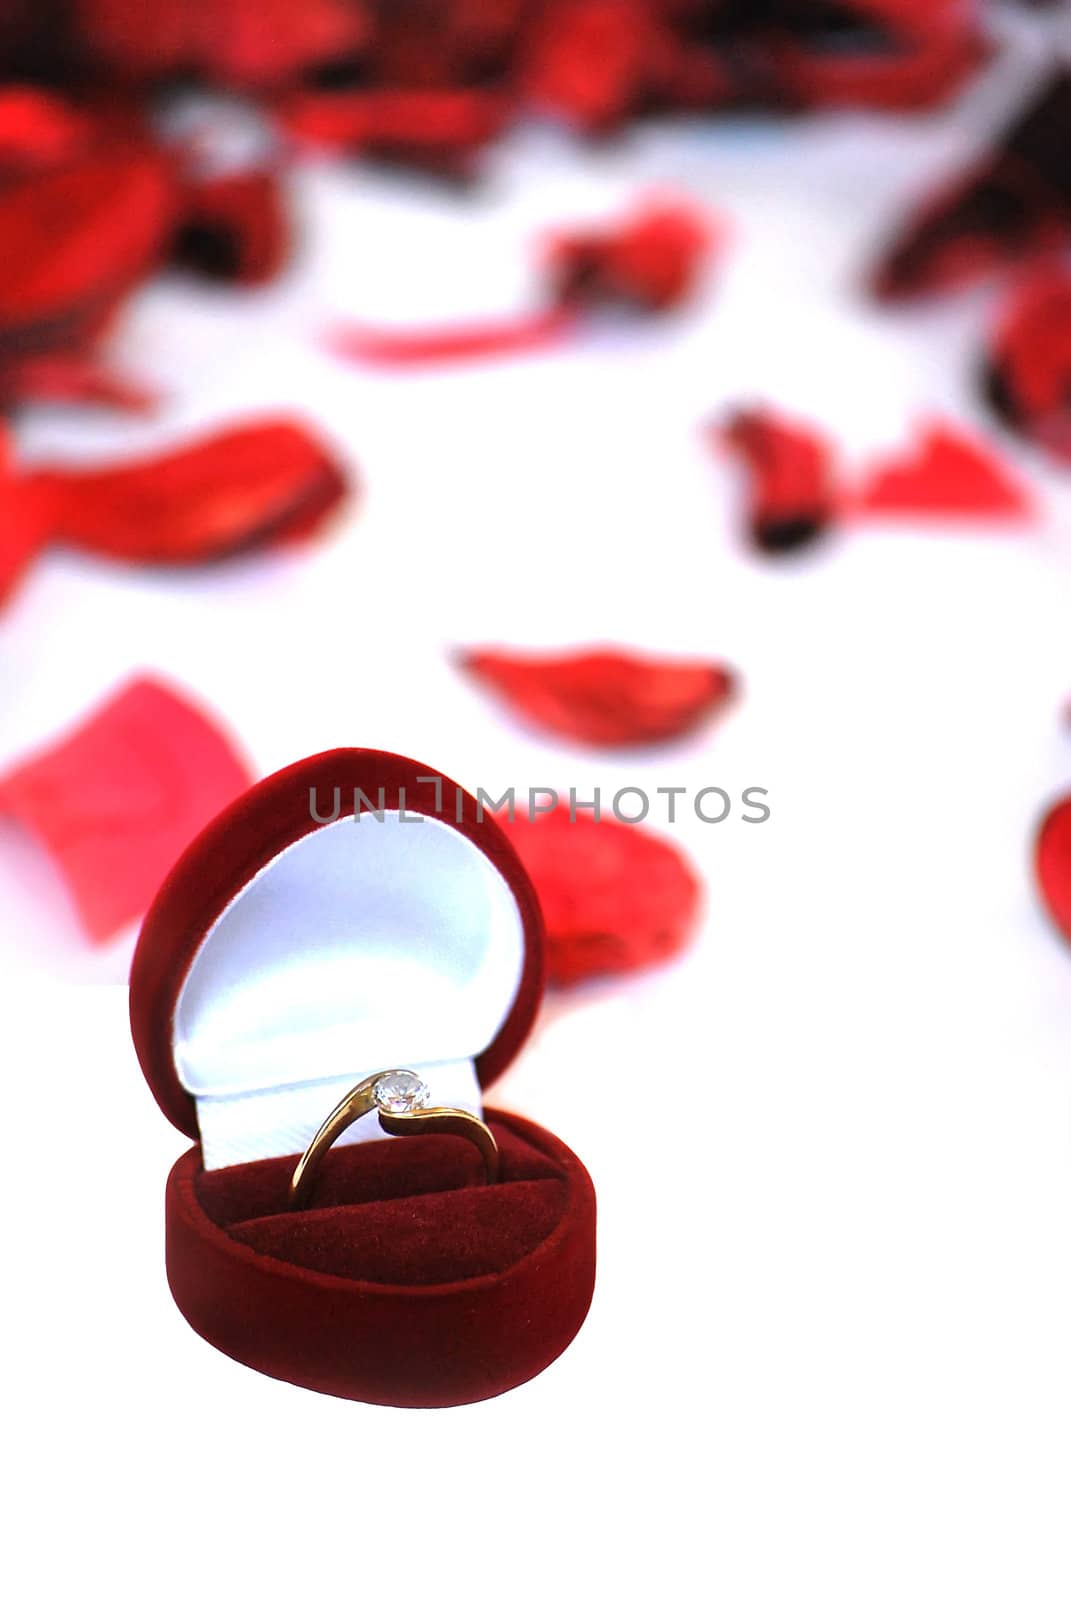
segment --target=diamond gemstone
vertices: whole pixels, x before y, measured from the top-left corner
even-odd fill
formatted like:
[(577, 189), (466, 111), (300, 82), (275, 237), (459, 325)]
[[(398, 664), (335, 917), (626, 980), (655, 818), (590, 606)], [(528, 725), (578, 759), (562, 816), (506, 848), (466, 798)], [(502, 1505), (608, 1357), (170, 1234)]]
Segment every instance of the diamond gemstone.
[(373, 1098), (379, 1109), (395, 1114), (413, 1111), (425, 1105), (430, 1097), (430, 1087), (415, 1073), (403, 1070), (385, 1072), (378, 1080), (373, 1089)]

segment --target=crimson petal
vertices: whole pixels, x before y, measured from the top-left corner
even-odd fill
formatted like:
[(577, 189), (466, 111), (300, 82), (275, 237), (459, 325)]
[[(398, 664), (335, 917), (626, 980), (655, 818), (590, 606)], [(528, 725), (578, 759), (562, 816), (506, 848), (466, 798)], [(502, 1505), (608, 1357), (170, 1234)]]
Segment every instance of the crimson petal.
[(812, 425), (790, 420), (768, 408), (757, 407), (737, 411), (724, 426), (714, 429), (715, 440), (724, 440), (745, 462), (749, 470), (747, 519), (752, 540), (764, 553), (775, 554), (795, 550), (818, 539), (833, 518), (837, 508), (832, 444)]
[(915, 444), (905, 452), (869, 468), (854, 500), (855, 509), (865, 514), (1012, 519), (1030, 518), (1035, 510), (1031, 492), (985, 444), (938, 420), (922, 425)]
[(32, 561), (48, 541), (48, 493), (25, 476), (18, 475), (12, 466), (7, 438), (0, 432), (0, 604), (8, 598)]
[(152, 81), (191, 76), (244, 88), (265, 88), (290, 80), (300, 72), (360, 47), (367, 35), (367, 16), (360, 0), (229, 0), (135, 0), (73, 0), (78, 25), (98, 64), (110, 70), (119, 80)]
[[(962, 7), (957, 0), (929, 0), (915, 7), (900, 0), (870, 0), (856, 6), (855, 29), (824, 35), (818, 20), (822, 12), (815, 6), (815, 30), (801, 26), (794, 37), (789, 30), (775, 30), (764, 51), (765, 64), (777, 85), (778, 97), (787, 104), (834, 107), (867, 105), (893, 110), (926, 107), (945, 98), (992, 54), (972, 7)], [(829, 16), (853, 21), (846, 6), (830, 7)]]
[(643, 827), (578, 812), (575, 821), (561, 808), (530, 820), (519, 815), (511, 822), (499, 816), (535, 886), (546, 926), (548, 981), (564, 988), (595, 977), (633, 972), (669, 959), (684, 947), (694, 930), (701, 898), (700, 884), (687, 860), (673, 845)]
[(14, 355), (84, 342), (107, 318), (122, 297), (157, 264), (165, 246), (174, 213), (175, 185), (167, 160), (147, 146), (115, 140), (86, 155), (84, 159), (19, 181), (0, 190), (0, 237), (5, 242), (0, 261), (0, 353)]
[(565, 232), (550, 241), (547, 252), (553, 299), (559, 305), (621, 308), (656, 312), (671, 310), (683, 302), (694, 289), (712, 251), (724, 241), (725, 227), (688, 200), (653, 199), (623, 220), (607, 227)]
[(225, 736), (205, 715), (169, 687), (143, 677), (130, 683), (67, 735), (0, 778), (0, 811), (16, 820), (44, 846), (61, 871), (87, 933), (96, 941), (106, 940), (145, 911), (175, 859), (208, 821), (249, 786), (253, 775)]
[(643, 657), (609, 649), (549, 656), (532, 656), (495, 651), (473, 651), (461, 655), (460, 664), (477, 679), (490, 687), (533, 724), (581, 743), (601, 747), (639, 746), (680, 737), (706, 722), (732, 698), (738, 682), (731, 670), (719, 663)]
[(993, 269), (1034, 255), (1071, 237), (1071, 177), (1066, 156), (1071, 140), (1071, 71), (1055, 73), (1015, 121), (996, 140), (990, 153), (955, 181), (924, 202), (890, 243), (872, 275), (872, 291), (884, 300), (905, 300), (941, 290), (960, 288), (989, 274)]
[(184, 189), (182, 214), (171, 245), (172, 259), (179, 265), (210, 278), (252, 285), (268, 282), (282, 269), (291, 244), (278, 176), (271, 170), (250, 170), (192, 182)]
[(673, 38), (656, 19), (650, 7), (635, 0), (552, 0), (535, 20), (522, 55), (520, 71), (522, 92), (538, 108), (555, 114), (588, 131), (608, 129), (622, 122), (644, 102), (653, 86), (658, 59), (672, 44)]
[(264, 542), (292, 541), (313, 534), (344, 495), (347, 486), (343, 468), (315, 436), (294, 422), (275, 420), (229, 429), (169, 454), (101, 469), (50, 469), (33, 475), (38, 486), (48, 492), (54, 537), (92, 552), (147, 563), (188, 563), (215, 559)]
[(388, 328), (346, 324), (327, 333), (327, 346), (343, 358), (370, 365), (387, 367), (458, 362), (495, 356), (522, 354), (555, 345), (573, 326), (576, 318), (564, 311), (551, 312), (434, 328)]
[(402, 162), (408, 161), (448, 175), (466, 176), (475, 154), (502, 131), (508, 114), (508, 104), (499, 93), (451, 86), (442, 88), (374, 88), (328, 93), (301, 93), (281, 103), (277, 110), (282, 126), (296, 140), (354, 154), (361, 152)]
[(150, 387), (111, 369), (92, 353), (53, 351), (27, 357), (0, 367), (0, 399), (6, 402), (23, 401), (59, 404), (98, 405), (137, 415), (146, 415), (156, 408), (159, 396)]
[(1018, 287), (1006, 307), (991, 342), (984, 380), (986, 397), (1000, 418), (1061, 461), (1071, 462), (1071, 273), (1061, 261), (1041, 268)]
[(1034, 855), (1035, 875), (1044, 904), (1054, 924), (1067, 940), (1071, 940), (1071, 795), (1054, 804), (1043, 819), (1036, 837)]
[(56, 96), (28, 86), (7, 85), (0, 90), (0, 176), (6, 178), (32, 171), (39, 171), (69, 161), (85, 147), (89, 138), (89, 127), (86, 119)]

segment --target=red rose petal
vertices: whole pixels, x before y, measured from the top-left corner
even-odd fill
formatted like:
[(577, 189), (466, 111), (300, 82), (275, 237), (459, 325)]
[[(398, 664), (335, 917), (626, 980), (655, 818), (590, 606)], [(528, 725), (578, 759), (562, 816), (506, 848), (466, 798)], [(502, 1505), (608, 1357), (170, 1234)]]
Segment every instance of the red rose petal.
[(7, 437), (0, 431), (0, 605), (8, 598), (36, 555), (43, 549), (49, 538), (49, 493), (27, 477), (18, 475), (12, 466)]
[(290, 231), (278, 176), (271, 170), (248, 170), (189, 183), (184, 190), (182, 214), (171, 248), (172, 259), (179, 265), (211, 278), (251, 285), (268, 282), (281, 270), (290, 249)]
[(1068, 235), (1068, 228), (1049, 189), (1030, 167), (1008, 158), (979, 167), (929, 201), (911, 219), (872, 272), (870, 291), (884, 302), (902, 302), (932, 294), (953, 292), (982, 280), (1002, 268), (1059, 245)]
[(1064, 797), (1048, 811), (1039, 828), (1035, 844), (1035, 874), (1042, 898), (1052, 921), (1065, 938), (1071, 941), (1071, 797)]
[(675, 847), (640, 825), (595, 818), (581, 811), (573, 822), (563, 801), (559, 809), (530, 820), (520, 815), (511, 823), (502, 815), (495, 819), (505, 828), (536, 888), (546, 926), (548, 982), (565, 987), (596, 977), (639, 970), (673, 957), (686, 945), (694, 929), (701, 898), (700, 884), (687, 861)]
[(0, 366), (0, 395), (14, 401), (103, 406), (136, 415), (146, 415), (156, 408), (160, 396), (151, 388), (108, 368), (93, 354), (75, 352), (51, 351)]
[(699, 727), (732, 698), (738, 684), (735, 675), (721, 663), (645, 658), (618, 651), (602, 650), (551, 656), (532, 656), (496, 651), (472, 651), (461, 656), (460, 665), (490, 687), (533, 724), (584, 744), (605, 747), (645, 745), (679, 737)]
[(71, 732), (0, 779), (0, 812), (12, 817), (39, 840), (62, 873), (86, 931), (96, 941), (106, 940), (144, 912), (179, 854), (208, 821), (249, 786), (253, 775), (222, 732), (201, 712), (167, 686), (142, 677), (120, 691)]
[(916, 443), (903, 456), (891, 458), (870, 469), (853, 500), (853, 508), (863, 513), (933, 517), (1028, 518), (1034, 514), (1034, 500), (1029, 490), (987, 445), (956, 430), (947, 423), (936, 421), (922, 425)]
[(449, 86), (444, 88), (383, 88), (299, 94), (281, 103), (277, 111), (283, 127), (294, 139), (350, 153), (364, 152), (401, 161), (408, 160), (439, 170), (465, 172), (473, 155), (503, 131), (509, 107), (500, 93)]
[(403, 85), (408, 87), (481, 83), (499, 79), (510, 67), (509, 55), (531, 10), (531, 0), (452, 0), (448, 5), (439, 0), (408, 0), (402, 5), (393, 0), (377, 0), (372, 31), (361, 64), (365, 74), (373, 82)]
[(564, 306), (610, 307), (663, 312), (677, 307), (693, 291), (713, 250), (724, 242), (725, 226), (690, 201), (654, 199), (617, 224), (608, 227), (562, 233), (548, 243), (547, 258), (554, 301)]
[(994, 141), (990, 153), (920, 206), (886, 250), (872, 277), (872, 291), (884, 300), (905, 300), (936, 291), (959, 288), (984, 277), (995, 268), (1026, 259), (1071, 239), (1071, 172), (1066, 155), (1071, 142), (1071, 72), (1060, 68), (1034, 93), (1026, 107)]
[(633, 0), (555, 0), (541, 9), (530, 32), (520, 68), (522, 92), (537, 108), (560, 115), (581, 128), (598, 131), (622, 122), (644, 99), (652, 84), (656, 61), (668, 38), (648, 6)]
[(0, 89), (0, 172), (3, 176), (41, 170), (70, 160), (85, 147), (90, 137), (87, 120), (57, 96), (26, 86), (10, 85)]
[(764, 406), (737, 411), (725, 425), (714, 429), (714, 439), (725, 442), (744, 460), (749, 470), (747, 518), (752, 539), (766, 553), (789, 552), (813, 541), (824, 531), (837, 510), (832, 443), (812, 425), (792, 421)]
[(396, 329), (374, 328), (349, 323), (328, 333), (326, 342), (333, 351), (348, 360), (383, 367), (449, 363), (498, 356), (509, 356), (546, 348), (559, 342), (573, 326), (576, 319), (567, 312), (555, 311), (479, 323), (460, 324), (452, 327)]
[(1071, 272), (1062, 261), (1047, 264), (1028, 277), (1011, 296), (990, 344), (985, 387), (988, 400), (1002, 420), (1021, 431), (1034, 443), (1062, 461), (1071, 461)]
[(708, 48), (709, 40), (691, 38), (686, 21), (659, 14), (646, 0), (552, 0), (538, 8), (521, 40), (516, 72), (519, 94), (536, 108), (590, 133), (610, 131), (638, 112), (669, 107), (708, 110), (735, 98), (732, 51), (720, 58)]
[(796, 38), (780, 30), (770, 41), (764, 60), (789, 104), (829, 106), (873, 106), (892, 110), (924, 108), (946, 97), (986, 60), (992, 50), (969, 9), (956, 4), (943, 8), (929, 0), (925, 8), (904, 5), (901, 0), (874, 0), (859, 9), (859, 33), (867, 29), (875, 42), (869, 50), (864, 39), (853, 49), (849, 38), (844, 49), (816, 47), (804, 28)]
[(123, 80), (157, 80), (189, 75), (244, 88), (259, 88), (285, 82), (301, 72), (361, 47), (367, 37), (368, 19), (360, 0), (226, 0), (136, 0), (74, 0), (77, 18), (98, 63)]
[(116, 141), (92, 152), (79, 162), (29, 177), (0, 190), (0, 348), (20, 354), (84, 341), (129, 290), (160, 260), (172, 222), (176, 191), (166, 159), (146, 146)]
[(93, 552), (145, 563), (187, 563), (215, 559), (261, 543), (297, 540), (315, 532), (347, 491), (343, 469), (320, 441), (303, 427), (289, 421), (268, 421), (227, 430), (165, 455), (103, 469), (55, 469), (34, 474), (36, 481), (50, 492), (54, 537)]

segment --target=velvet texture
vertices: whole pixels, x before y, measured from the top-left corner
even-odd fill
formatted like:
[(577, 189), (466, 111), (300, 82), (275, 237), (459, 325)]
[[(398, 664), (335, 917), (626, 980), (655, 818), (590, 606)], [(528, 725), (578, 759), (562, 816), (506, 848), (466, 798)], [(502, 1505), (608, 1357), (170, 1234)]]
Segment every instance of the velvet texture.
[(174, 1299), (192, 1327), (225, 1354), (270, 1376), (338, 1397), (406, 1407), (443, 1407), (489, 1398), (532, 1378), (565, 1350), (584, 1320), (594, 1287), (595, 1198), (590, 1179), (576, 1156), (544, 1130), (508, 1113), (487, 1112), (502, 1155), (502, 1180), (492, 1187), (479, 1182), (478, 1159), (461, 1141), (440, 1136), (343, 1147), (329, 1152), (310, 1210), (291, 1214), (282, 1210), (293, 1157), (206, 1172), (192, 1149), (173, 1168), (167, 1190), (167, 1271)]
[[(139, 1060), (153, 1094), (169, 1120), (195, 1140), (199, 1133), (195, 1103), (176, 1077), (172, 1043), (174, 1013), (182, 985), (201, 941), (232, 899), (273, 857), (317, 827), (310, 813), (310, 790), (316, 790), (319, 815), (330, 814), (336, 787), (340, 793), (340, 816), (353, 815), (356, 789), (378, 805), (381, 790), (385, 807), (437, 817), (475, 842), (507, 880), (517, 900), (525, 935), (525, 964), (515, 1002), (500, 1031), (475, 1064), (482, 1084), (486, 1086), (503, 1072), (525, 1041), (538, 1010), (544, 985), (543, 930), (536, 895), (514, 849), (488, 811), (481, 816), (475, 800), (436, 770), (395, 754), (343, 748), (310, 757), (259, 783), (223, 812), (189, 847), (167, 878), (145, 920), (132, 965), (130, 995), (132, 1033)], [(428, 781), (429, 777), (441, 779), (441, 791)]]
[[(595, 1269), (595, 1198), (589, 1176), (574, 1154), (546, 1131), (509, 1113), (485, 1113), (501, 1147), (501, 1181), (484, 1185), (477, 1153), (462, 1140), (438, 1135), (338, 1147), (327, 1153), (308, 1209), (290, 1214), (285, 1198), (296, 1155), (204, 1171), (200, 1148), (190, 1149), (172, 1168), (166, 1199), (167, 1271), (174, 1299), (193, 1328), (225, 1354), (271, 1376), (343, 1398), (408, 1407), (436, 1407), (475, 1402), (527, 1381), (555, 1359), (577, 1333), (591, 1301)], [(320, 814), (331, 810), (334, 788), (341, 789), (342, 814), (352, 813), (355, 787), (375, 802), (436, 816), (476, 842), (507, 880), (517, 900), (525, 935), (525, 962), (514, 1007), (476, 1066), (484, 1084), (504, 1070), (530, 1030), (542, 994), (544, 936), (533, 888), (503, 831), (446, 778), (437, 796), (430, 768), (381, 752), (341, 750), (308, 759), (259, 784), (228, 809), (186, 852), (158, 895), (142, 930), (131, 976), (131, 1023), (142, 1069), (160, 1106), (177, 1126), (197, 1138), (196, 1105), (176, 1078), (172, 1041), (175, 1006), (192, 959), (206, 932), (237, 892), (281, 850), (312, 830), (309, 788), (318, 788)]]

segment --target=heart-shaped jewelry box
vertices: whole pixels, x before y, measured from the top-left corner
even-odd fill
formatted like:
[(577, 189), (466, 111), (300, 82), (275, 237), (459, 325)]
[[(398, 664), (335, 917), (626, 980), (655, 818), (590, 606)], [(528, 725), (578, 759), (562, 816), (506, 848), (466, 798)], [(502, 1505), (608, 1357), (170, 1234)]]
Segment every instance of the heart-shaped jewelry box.
[[(217, 818), (182, 855), (148, 912), (133, 960), (130, 1000), (134, 1043), (150, 1089), (170, 1121), (197, 1142), (173, 1167), (166, 1190), (167, 1273), (176, 1304), (194, 1328), (222, 1352), (269, 1375), (340, 1397), (401, 1406), (446, 1406), (488, 1398), (534, 1377), (566, 1348), (585, 1319), (595, 1280), (595, 1196), (578, 1157), (546, 1130), (509, 1112), (481, 1109), (480, 1096), (519, 1052), (537, 1014), (543, 987), (543, 934), (535, 893), (513, 849), (489, 812), (442, 774), (395, 754), (345, 748), (309, 757), (258, 784)], [(370, 1115), (354, 1125), (325, 1156), (310, 1206), (288, 1209), (288, 1186), (297, 1159), (328, 1112), (359, 1079), (396, 1067), (417, 1071), (435, 1101), (482, 1115), (500, 1146), (500, 1181), (484, 1183), (477, 1150), (450, 1135), (387, 1138)]]

